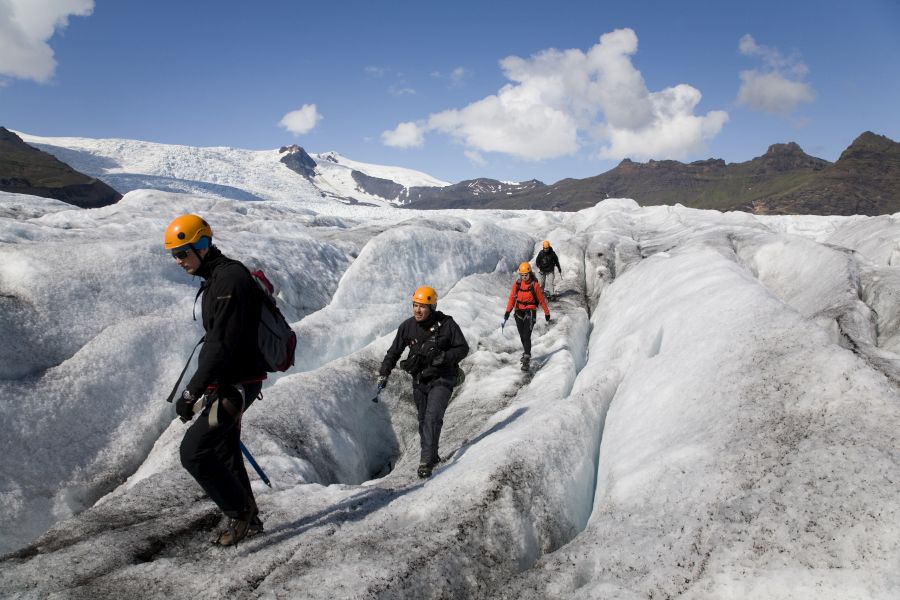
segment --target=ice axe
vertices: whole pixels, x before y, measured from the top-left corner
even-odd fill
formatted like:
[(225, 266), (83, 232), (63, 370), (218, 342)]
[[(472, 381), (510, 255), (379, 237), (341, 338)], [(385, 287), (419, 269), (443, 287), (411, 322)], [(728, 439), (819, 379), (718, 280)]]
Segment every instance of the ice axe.
[(272, 486), (269, 479), (246, 447), (243, 442), (240, 442), (240, 448), (243, 455), (254, 469), (264, 483), (271, 488)]

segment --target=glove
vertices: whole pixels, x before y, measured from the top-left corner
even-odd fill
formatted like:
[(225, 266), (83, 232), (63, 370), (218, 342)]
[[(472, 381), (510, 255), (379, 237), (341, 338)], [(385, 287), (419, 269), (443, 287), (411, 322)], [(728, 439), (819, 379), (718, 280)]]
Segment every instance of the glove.
[(184, 390), (181, 397), (176, 401), (175, 406), (176, 412), (181, 419), (186, 422), (192, 420), (194, 415), (193, 408), (196, 401), (193, 395), (189, 390)]
[(508, 320), (510, 313), (510, 311), (506, 311), (504, 314), (504, 321)]
[(376, 382), (378, 389), (382, 389), (385, 388), (387, 383), (388, 377), (387, 375), (379, 375), (377, 378)]
[(546, 321), (549, 322), (551, 321), (551, 317), (548, 313), (545, 317)]
[(438, 351), (435, 355), (431, 363), (432, 366), (443, 366), (445, 358), (445, 353), (442, 351)]

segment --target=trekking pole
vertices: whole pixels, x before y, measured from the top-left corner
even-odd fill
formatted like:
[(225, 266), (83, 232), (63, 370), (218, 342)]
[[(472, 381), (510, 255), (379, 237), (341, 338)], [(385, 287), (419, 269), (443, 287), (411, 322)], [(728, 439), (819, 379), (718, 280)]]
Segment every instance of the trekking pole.
[(377, 387), (377, 391), (376, 396), (372, 398), (372, 402), (377, 403), (379, 402), (378, 397), (383, 389), (386, 387), (386, 382), (384, 383), (379, 383)]
[(267, 486), (271, 488), (272, 486), (268, 478), (265, 473), (246, 447), (243, 442), (240, 442), (240, 446), (241, 452), (257, 473), (261, 479)]

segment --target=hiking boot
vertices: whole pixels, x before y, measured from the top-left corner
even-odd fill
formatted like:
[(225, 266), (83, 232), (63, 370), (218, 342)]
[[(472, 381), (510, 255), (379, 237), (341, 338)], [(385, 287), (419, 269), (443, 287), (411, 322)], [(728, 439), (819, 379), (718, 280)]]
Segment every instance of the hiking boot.
[(216, 543), (222, 546), (230, 546), (235, 545), (247, 536), (249, 529), (249, 521), (239, 519), (229, 518), (226, 529), (221, 533), (216, 541)]
[(260, 533), (264, 532), (264, 526), (261, 520), (258, 515), (254, 515), (249, 524), (247, 532), (247, 537), (250, 537)]
[(229, 518), (225, 529), (217, 538), (216, 543), (223, 546), (231, 546), (235, 545), (246, 537), (263, 531), (263, 526), (256, 510), (252, 509), (250, 512), (241, 518)]
[(425, 479), (429, 478), (432, 474), (433, 469), (433, 465), (426, 463), (420, 463), (417, 472), (418, 478)]
[(520, 360), (521, 364), (526, 364), (530, 362), (530, 354), (523, 354)]

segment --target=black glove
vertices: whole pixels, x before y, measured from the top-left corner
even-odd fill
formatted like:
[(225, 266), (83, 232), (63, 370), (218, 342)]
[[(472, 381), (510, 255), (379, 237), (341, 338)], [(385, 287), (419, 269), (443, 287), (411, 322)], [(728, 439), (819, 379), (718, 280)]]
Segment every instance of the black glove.
[(445, 358), (445, 353), (442, 351), (438, 351), (432, 360), (431, 365), (434, 366), (443, 366)]
[(388, 378), (388, 376), (386, 375), (380, 375), (377, 377), (376, 384), (378, 388), (378, 389), (382, 389), (386, 386)]
[(545, 317), (546, 321), (549, 322), (551, 321), (551, 317), (548, 313)]
[(510, 311), (506, 311), (504, 314), (504, 321), (508, 320), (510, 313)]
[(196, 400), (191, 392), (185, 389), (181, 396), (175, 403), (175, 407), (177, 415), (184, 421), (191, 421), (194, 415), (193, 408)]

